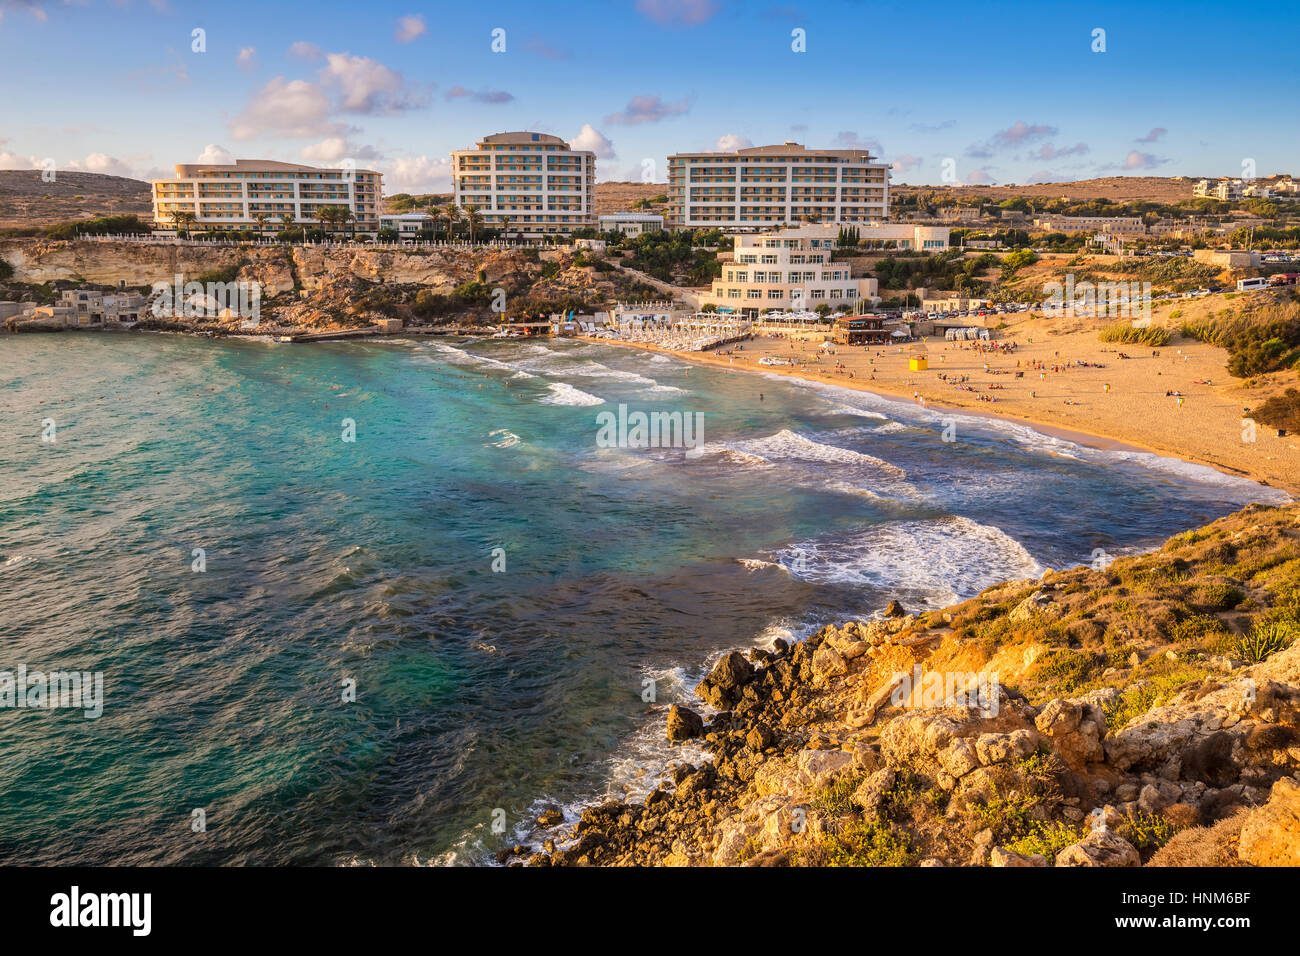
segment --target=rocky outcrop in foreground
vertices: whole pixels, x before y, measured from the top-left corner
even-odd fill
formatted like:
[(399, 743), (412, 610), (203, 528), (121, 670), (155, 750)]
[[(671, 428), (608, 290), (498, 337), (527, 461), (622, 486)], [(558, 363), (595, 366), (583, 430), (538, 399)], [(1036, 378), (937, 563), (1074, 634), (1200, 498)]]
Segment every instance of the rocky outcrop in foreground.
[(726, 654), (697, 689), (699, 713), (676, 704), (667, 715), (667, 736), (677, 741), (702, 739), (711, 760), (676, 764), (642, 801), (591, 805), (575, 821), (554, 813), (539, 823), (535, 843), (502, 854), (503, 861), (531, 865), (849, 865), (991, 866), (1300, 865), (1300, 642), (1300, 506), (1252, 507), (1201, 530), (1178, 536), (1152, 554), (1001, 585), (950, 609), (831, 626), (800, 643)]

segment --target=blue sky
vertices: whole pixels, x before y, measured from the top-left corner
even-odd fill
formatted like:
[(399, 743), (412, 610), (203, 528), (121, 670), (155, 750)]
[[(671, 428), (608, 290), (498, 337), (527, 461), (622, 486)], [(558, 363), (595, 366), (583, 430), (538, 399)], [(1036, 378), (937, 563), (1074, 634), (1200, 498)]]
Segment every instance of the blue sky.
[[(1257, 175), (1300, 172), (1300, 125), (1293, 119), (1300, 74), (1275, 8), (1211, 3), (883, 3), (846, 0), (611, 0), (605, 3), (490, 2), (447, 4), (145, 0), (0, 0), (0, 62), (5, 63), (6, 93), (0, 125), (0, 168), (27, 168), (52, 157), (58, 167), (138, 176), (169, 175), (174, 163), (234, 156), (325, 163), (349, 159), (385, 172), (387, 191), (446, 191), (448, 150), (470, 146), (483, 134), (521, 128), (551, 132), (597, 152), (599, 180), (665, 180), (668, 153), (792, 141), (820, 148), (866, 144), (894, 167), (894, 182), (941, 184), (948, 168), (959, 182), (1027, 183), (1120, 175), (1241, 175), (1243, 160), (1254, 159)], [(794, 52), (794, 30), (804, 31), (805, 51)], [(194, 51), (194, 29), (204, 29), (204, 51)], [(504, 31), (504, 53), (491, 49), (497, 29)], [(1104, 30), (1104, 52), (1094, 52), (1096, 29)]]

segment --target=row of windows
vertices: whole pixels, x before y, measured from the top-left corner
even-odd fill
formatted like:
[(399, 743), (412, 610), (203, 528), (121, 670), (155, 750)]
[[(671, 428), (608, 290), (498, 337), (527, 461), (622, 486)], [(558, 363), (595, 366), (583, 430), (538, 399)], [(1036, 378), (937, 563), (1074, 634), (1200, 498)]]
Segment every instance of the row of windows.
[[(775, 271), (771, 272), (755, 271), (753, 275), (753, 282), (760, 284), (780, 284), (800, 282), (817, 282), (839, 281), (849, 277), (844, 271), (825, 272), (820, 275), (814, 271), (803, 272), (795, 270), (790, 272), (787, 280), (783, 271)], [(749, 282), (749, 273), (745, 271), (729, 271), (727, 275), (727, 280), (737, 282)]]
[[(809, 299), (839, 299), (848, 300), (857, 298), (857, 293), (855, 289), (848, 289), (844, 290), (836, 289), (831, 290), (811, 289), (808, 294)], [(784, 290), (772, 289), (768, 290), (748, 289), (744, 291), (744, 298), (752, 300), (759, 300), (765, 298), (772, 300), (783, 300), (787, 298), (787, 294)], [(742, 289), (731, 288), (726, 291), (727, 297), (734, 299), (742, 298)]]

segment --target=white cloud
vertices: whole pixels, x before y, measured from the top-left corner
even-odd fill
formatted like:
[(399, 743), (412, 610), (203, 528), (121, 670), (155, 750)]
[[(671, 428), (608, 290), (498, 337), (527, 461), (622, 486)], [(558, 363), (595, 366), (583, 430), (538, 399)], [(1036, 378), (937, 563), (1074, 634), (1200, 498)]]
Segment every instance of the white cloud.
[(402, 74), (370, 58), (356, 56), (346, 53), (331, 53), (326, 56), (327, 65), (321, 72), (321, 82), (337, 91), (339, 98), (338, 106), (341, 111), (364, 114), (390, 114), (427, 105), (429, 97), (427, 88), (408, 85)]
[(410, 43), (427, 32), (427, 26), (424, 16), (419, 14), (402, 16), (397, 21), (397, 27), (395, 33), (395, 38), (398, 43)]
[(367, 161), (381, 158), (378, 150), (371, 146), (354, 144), (344, 136), (326, 137), (319, 142), (306, 147), (301, 152), (302, 158), (310, 162), (332, 163), (345, 159), (360, 161)]
[(218, 144), (207, 144), (200, 155), (194, 160), (198, 164), (215, 164), (226, 165), (233, 164), (235, 160), (233, 154)]
[(96, 152), (89, 155), (82, 161), (72, 160), (63, 167), (69, 170), (96, 173), (131, 178), (135, 178), (135, 172), (132, 166), (127, 162), (100, 152)]
[(750, 139), (733, 133), (728, 133), (719, 137), (715, 145), (715, 150), (721, 152), (729, 152), (744, 148), (752, 147), (753, 143)]
[(432, 159), (424, 154), (418, 157), (398, 158), (392, 162), (384, 174), (384, 189), (387, 194), (402, 192), (413, 193), (451, 193), (451, 167), (449, 158), (441, 157)]
[(636, 9), (650, 20), (665, 26), (693, 26), (704, 22), (713, 17), (720, 9), (716, 0), (637, 0)]
[(242, 70), (250, 70), (256, 67), (256, 48), (252, 46), (248, 46), (240, 49), (236, 59), (237, 66)]
[(0, 169), (13, 170), (24, 170), (40, 168), (41, 162), (37, 157), (24, 157), (8, 151), (0, 151)]
[(909, 154), (904, 153), (899, 155), (894, 161), (891, 166), (892, 170), (900, 173), (904, 173), (921, 165), (923, 161), (922, 158)]
[(613, 159), (617, 156), (612, 142), (604, 135), (589, 124), (584, 124), (579, 133), (570, 142), (571, 148), (575, 150), (591, 150), (598, 159)]
[(284, 77), (275, 77), (256, 93), (248, 105), (230, 124), (231, 134), (236, 140), (249, 140), (267, 133), (285, 137), (300, 138), (335, 135), (341, 131), (338, 124), (330, 120), (330, 100), (320, 86), (304, 80), (286, 81)]
[(997, 181), (984, 169), (976, 169), (967, 174), (964, 178), (962, 185), (988, 185), (993, 184)]
[(855, 132), (851, 131), (840, 131), (835, 138), (835, 144), (845, 148), (866, 150), (876, 156), (883, 155), (883, 149), (879, 141), (872, 139), (864, 139)]
[(604, 123), (614, 125), (635, 125), (656, 122), (688, 112), (690, 104), (688, 99), (666, 104), (659, 96), (642, 95), (633, 97), (624, 109), (606, 117)]
[(1056, 134), (1057, 128), (1043, 124), (1028, 124), (1021, 120), (1006, 129), (995, 132), (992, 140), (994, 145), (998, 147), (1014, 147), (1024, 143)]
[(1073, 155), (1082, 155), (1089, 152), (1089, 146), (1082, 141), (1072, 146), (1057, 148), (1047, 142), (1031, 153), (1031, 156), (1045, 160), (1050, 160)]
[(463, 86), (457, 85), (448, 90), (444, 97), (449, 101), (459, 99), (470, 99), (476, 102), (487, 104), (504, 104), (512, 101), (516, 98), (508, 91), (488, 90), (471, 90)]
[(1153, 169), (1170, 161), (1151, 154), (1133, 150), (1128, 153), (1123, 164), (1124, 169)]
[(288, 55), (296, 58), (314, 61), (321, 59), (324, 54), (320, 47), (315, 44), (305, 41), (297, 41), (290, 45), (288, 49)]

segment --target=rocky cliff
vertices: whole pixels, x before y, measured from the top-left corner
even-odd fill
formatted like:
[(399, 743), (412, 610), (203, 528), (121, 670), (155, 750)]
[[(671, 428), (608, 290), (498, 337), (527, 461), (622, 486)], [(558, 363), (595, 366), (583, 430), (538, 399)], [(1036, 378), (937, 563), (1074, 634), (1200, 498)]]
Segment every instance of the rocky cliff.
[(1174, 539), (1152, 554), (1001, 585), (944, 611), (912, 615), (895, 605), (871, 619), (827, 627), (804, 642), (726, 655), (696, 690), (700, 712), (675, 705), (664, 715), (669, 740), (703, 739), (711, 760), (674, 764), (644, 800), (590, 806), (575, 820), (552, 812), (539, 821), (531, 844), (501, 854), (502, 862), (542, 865), (864, 865), (977, 866), (1300, 865), (1300, 617), (1300, 505), (1275, 508), (1256, 506)]
[[(409, 322), (495, 319), (488, 307), (497, 288), (504, 290), (506, 313), (514, 314), (531, 309), (603, 308), (621, 296), (658, 296), (654, 289), (638, 289), (636, 277), (569, 252), (458, 246), (411, 248), (370, 248), (363, 245), (306, 246), (242, 244), (233, 246), (78, 240), (0, 239), (0, 257), (12, 267), (11, 283), (23, 284), (6, 297), (25, 298), (39, 285), (48, 300), (54, 289), (87, 285), (147, 288), (158, 282), (172, 284), (178, 274), (186, 281), (237, 281), (261, 283), (263, 314), (279, 329), (327, 329), (363, 325), (378, 317), (397, 317)], [(202, 331), (229, 332), (238, 324), (205, 321), (181, 324)]]

